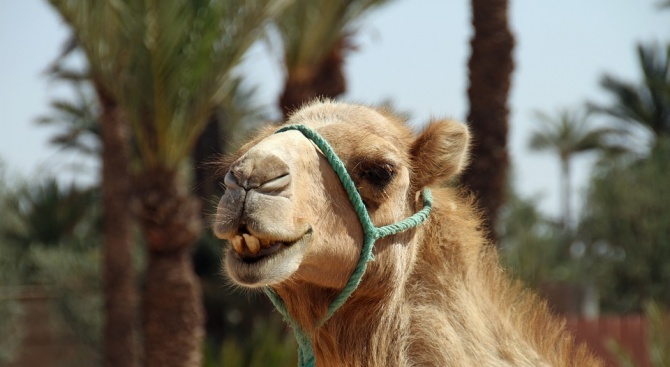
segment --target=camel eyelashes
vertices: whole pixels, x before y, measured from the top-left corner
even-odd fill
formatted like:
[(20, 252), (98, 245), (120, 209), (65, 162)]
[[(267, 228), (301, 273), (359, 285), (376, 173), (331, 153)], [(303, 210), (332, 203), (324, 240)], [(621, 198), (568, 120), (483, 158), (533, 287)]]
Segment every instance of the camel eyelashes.
[(357, 167), (357, 173), (359, 177), (379, 189), (381, 189), (388, 185), (397, 174), (397, 170), (394, 164), (386, 162), (363, 161)]

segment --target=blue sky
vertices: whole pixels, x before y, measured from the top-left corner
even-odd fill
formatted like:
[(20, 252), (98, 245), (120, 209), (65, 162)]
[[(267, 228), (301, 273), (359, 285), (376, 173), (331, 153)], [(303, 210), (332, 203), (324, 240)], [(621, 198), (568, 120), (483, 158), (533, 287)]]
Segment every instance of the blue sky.
[[(606, 101), (608, 96), (598, 86), (599, 77), (606, 72), (632, 81), (639, 78), (635, 55), (635, 44), (640, 41), (670, 41), (670, 10), (660, 11), (655, 7), (657, 0), (566, 0), (560, 1), (510, 0), (511, 26), (516, 37), (515, 68), (510, 103), (510, 145), (517, 187), (524, 196), (540, 196), (541, 209), (553, 215), (558, 215), (558, 162), (549, 154), (531, 154), (527, 148), (528, 136), (534, 124), (533, 111), (542, 110), (551, 113), (559, 108), (580, 106), (585, 100)], [(470, 24), (469, 1), (397, 0), (367, 17), (361, 24), (356, 41), (360, 48), (346, 59), (346, 70), (349, 88), (344, 100), (372, 103), (390, 100), (401, 110), (413, 113), (412, 123), (418, 126), (434, 117), (466, 118), (467, 59), (469, 52)], [(42, 72), (57, 54), (69, 32), (44, 0), (0, 1), (0, 109), (0, 157), (12, 172), (27, 176), (55, 174), (66, 180), (87, 176), (72, 172), (72, 162), (83, 162), (78, 157), (58, 152), (47, 143), (51, 130), (35, 125), (36, 118), (48, 112), (49, 98), (63, 93), (63, 88), (49, 82)], [(258, 101), (274, 108), (283, 78), (278, 55), (255, 46), (241, 70), (259, 89)], [(577, 159), (573, 183), (577, 193), (583, 190), (589, 173), (589, 158)], [(86, 162), (83, 168), (95, 174), (95, 167)]]

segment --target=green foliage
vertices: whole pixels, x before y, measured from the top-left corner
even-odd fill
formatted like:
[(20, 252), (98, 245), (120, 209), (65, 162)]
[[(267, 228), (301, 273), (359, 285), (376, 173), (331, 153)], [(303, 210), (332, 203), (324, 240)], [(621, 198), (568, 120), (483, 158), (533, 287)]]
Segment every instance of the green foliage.
[(639, 309), (644, 299), (653, 298), (665, 305), (670, 305), (670, 293), (667, 288), (670, 283), (670, 213), (670, 192), (667, 187), (670, 180), (670, 140), (662, 137), (647, 159), (640, 160), (611, 162), (593, 178), (585, 207), (586, 211), (581, 227), (581, 232), (586, 242), (601, 247), (600, 252), (611, 254), (609, 262), (600, 265), (610, 267), (600, 282), (604, 308), (620, 311), (629, 311)]
[(15, 248), (6, 244), (6, 242), (0, 240), (0, 365), (7, 363), (13, 359), (17, 347), (22, 339), (22, 331), (19, 326), (20, 317), (22, 313), (21, 307), (15, 296), (16, 285), (20, 283), (18, 265), (16, 261), (18, 257)]
[(234, 337), (227, 338), (218, 351), (210, 346), (206, 346), (204, 367), (291, 367), (297, 365), (297, 346), (291, 335), (287, 335), (280, 323), (276, 320), (272, 321), (257, 322), (249, 334), (243, 336), (247, 339), (251, 339), (251, 343), (246, 343), (246, 348)]
[(9, 361), (12, 353), (21, 341), (22, 325), (19, 317), (23, 312), (16, 296), (23, 286), (39, 284), (54, 292), (57, 309), (55, 314), (61, 329), (70, 329), (89, 348), (77, 352), (94, 355), (98, 347), (102, 313), (102, 301), (99, 282), (99, 218), (95, 190), (79, 188), (73, 185), (63, 188), (54, 178), (33, 184), (19, 179), (10, 184), (5, 176), (4, 166), (0, 164), (0, 212), (2, 216), (0, 223), (0, 303), (0, 365)]
[(646, 45), (640, 44), (637, 48), (639, 64), (642, 76), (639, 82), (627, 82), (606, 74), (601, 81), (602, 86), (612, 99), (609, 105), (590, 105), (591, 110), (614, 118), (612, 124), (628, 132), (620, 142), (637, 150), (637, 154), (615, 155), (603, 155), (592, 178), (579, 231), (579, 235), (593, 254), (587, 267), (591, 270), (599, 285), (602, 298), (602, 305), (605, 310), (624, 312), (640, 310), (643, 300), (652, 298), (666, 306), (670, 305), (670, 294), (667, 290), (670, 279), (670, 196), (668, 190), (670, 159), (670, 46)]
[[(556, 119), (545, 115), (538, 118), (545, 123), (545, 128), (534, 133), (531, 140), (531, 147), (539, 150), (549, 149), (557, 153), (564, 164), (564, 175), (570, 171), (568, 161), (574, 153), (595, 149), (601, 154), (592, 178), (577, 233), (565, 230), (563, 244), (571, 253), (567, 257), (561, 252), (557, 252), (559, 263), (562, 255), (565, 270), (575, 279), (585, 279), (598, 285), (601, 297), (601, 307), (606, 311), (627, 312), (640, 310), (644, 299), (654, 298), (663, 305), (670, 305), (670, 293), (666, 290), (670, 281), (670, 224), (670, 195), (667, 187), (670, 177), (667, 169), (670, 165), (670, 46), (662, 47), (638, 45), (638, 57), (643, 79), (637, 83), (625, 82), (607, 74), (600, 83), (611, 96), (611, 103), (605, 106), (590, 104), (590, 110), (615, 118), (606, 127), (593, 130), (586, 123), (586, 116), (562, 111)], [(564, 178), (562, 187), (565, 222), (569, 213), (569, 181)], [(513, 220), (524, 223), (522, 217)]]
[(645, 315), (649, 324), (648, 339), (648, 343), (650, 358), (653, 366), (658, 367), (665, 367), (670, 365), (670, 312), (668, 308), (663, 309), (658, 303), (650, 302), (645, 305)]
[[(649, 358), (652, 367), (665, 367), (670, 366), (670, 312), (666, 307), (665, 309), (655, 302), (646, 302), (644, 305), (644, 313), (648, 327), (647, 330), (647, 345), (649, 354)], [(620, 345), (614, 341), (610, 341), (607, 345), (617, 358), (621, 367), (635, 367), (635, 364), (630, 354)]]
[(562, 236), (562, 232), (558, 225), (548, 220), (541, 215), (536, 208), (536, 200), (523, 198), (509, 188), (507, 195), (507, 201), (500, 212), (499, 229), (501, 260), (519, 277), (526, 283), (532, 286), (538, 286), (545, 281), (566, 280), (570, 278), (569, 259), (565, 242)]
[[(16, 285), (20, 283), (19, 274), (19, 265), (16, 260), (18, 257), (16, 246), (10, 246), (5, 239), (0, 236), (0, 365), (4, 365), (12, 360), (17, 347), (21, 340), (22, 336), (18, 324), (21, 314), (21, 310), (20, 305), (13, 295), (12, 291)], [(8, 213), (7, 203), (5, 199), (8, 193), (5, 164), (0, 159), (0, 235), (6, 230), (12, 226), (7, 219)]]
[(61, 246), (48, 248), (36, 247), (31, 252), (31, 259), (38, 270), (37, 278), (38, 282), (47, 286), (55, 294), (56, 316), (55, 326), (61, 329), (72, 331), (76, 337), (86, 347), (78, 352), (94, 356), (99, 355), (101, 346), (103, 318), (103, 302), (100, 267), (101, 261), (101, 252), (99, 247), (82, 250), (61, 243)]
[(97, 192), (94, 188), (82, 189), (72, 185), (64, 188), (53, 178), (40, 183), (21, 187), (4, 198), (9, 218), (15, 225), (4, 230), (4, 238), (26, 249), (32, 245), (55, 246), (65, 239), (70, 239), (74, 245), (86, 247), (92, 245), (87, 239), (98, 230), (99, 213), (95, 204), (97, 197)]
[(601, 86), (610, 94), (612, 102), (606, 106), (591, 104), (591, 109), (595, 111), (612, 117), (623, 126), (633, 132), (644, 135), (670, 135), (670, 44), (661, 47), (656, 44), (647, 45), (639, 44), (637, 48), (638, 59), (642, 75), (640, 82), (627, 82), (610, 75), (605, 75), (601, 80)]
[[(19, 324), (22, 311), (19, 302), (12, 297), (13, 293), (9, 291), (8, 286), (4, 285), (0, 287), (2, 290), (0, 297), (0, 365), (4, 365), (12, 361), (14, 357), (18, 346), (22, 340), (23, 334)], [(0, 257), (0, 284), (6, 284), (7, 277), (12, 267), (5, 267), (8, 265)], [(0, 256), (7, 256), (4, 246), (0, 243)]]
[(7, 362), (20, 341), (22, 329), (19, 323), (22, 311), (16, 295), (25, 284), (43, 284), (54, 290), (59, 308), (57, 313), (67, 325), (75, 328), (77, 335), (88, 338), (100, 332), (90, 325), (97, 323), (89, 319), (101, 318), (99, 285), (90, 286), (90, 282), (97, 283), (99, 277), (96, 271), (100, 260), (89, 252), (96, 252), (98, 216), (95, 206), (95, 192), (90, 189), (82, 189), (72, 186), (64, 188), (53, 179), (32, 184), (19, 180), (10, 184), (5, 176), (4, 166), (0, 165), (0, 212), (2, 216), (0, 223), (0, 286), (3, 290), (0, 294), (0, 362)]

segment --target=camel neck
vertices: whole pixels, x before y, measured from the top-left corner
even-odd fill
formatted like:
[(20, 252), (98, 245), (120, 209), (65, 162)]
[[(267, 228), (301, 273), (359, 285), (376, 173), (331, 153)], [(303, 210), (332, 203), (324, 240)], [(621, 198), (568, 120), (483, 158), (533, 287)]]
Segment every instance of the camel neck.
[[(406, 342), (402, 338), (401, 332), (407, 323), (403, 318), (406, 313), (402, 312), (404, 305), (403, 298), (398, 295), (402, 290), (388, 286), (387, 289), (378, 289), (370, 292), (360, 289), (323, 325), (306, 333), (310, 339), (317, 366), (321, 367), (340, 366), (396, 366), (401, 365), (403, 346)], [(328, 306), (315, 304), (317, 310)], [(313, 325), (302, 325), (308, 327)]]
[[(408, 267), (378, 268), (381, 261), (371, 263), (372, 266), (364, 284), (356, 290), (344, 305), (323, 325), (318, 325), (315, 320), (321, 320), (327, 312), (328, 306), (339, 290), (327, 289), (306, 283), (296, 282), (274, 289), (285, 305), (288, 316), (287, 320), (295, 331), (300, 344), (304, 344), (311, 348), (309, 354), (313, 353), (317, 366), (348, 366), (377, 365), (392, 366), (401, 365), (403, 346), (406, 342), (400, 331), (408, 327), (408, 313), (404, 312), (405, 304), (404, 292)], [(395, 256), (396, 254), (384, 253), (377, 256), (382, 260), (385, 256)], [(389, 246), (402, 246), (398, 243), (383, 243)]]

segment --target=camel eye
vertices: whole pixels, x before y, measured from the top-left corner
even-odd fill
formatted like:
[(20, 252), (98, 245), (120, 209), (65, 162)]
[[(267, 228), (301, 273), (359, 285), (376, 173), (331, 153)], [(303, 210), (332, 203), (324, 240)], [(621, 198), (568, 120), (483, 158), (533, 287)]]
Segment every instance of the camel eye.
[(362, 162), (358, 168), (358, 174), (360, 178), (368, 182), (377, 188), (383, 188), (389, 184), (395, 176), (397, 172), (396, 167), (392, 164), (388, 162)]

